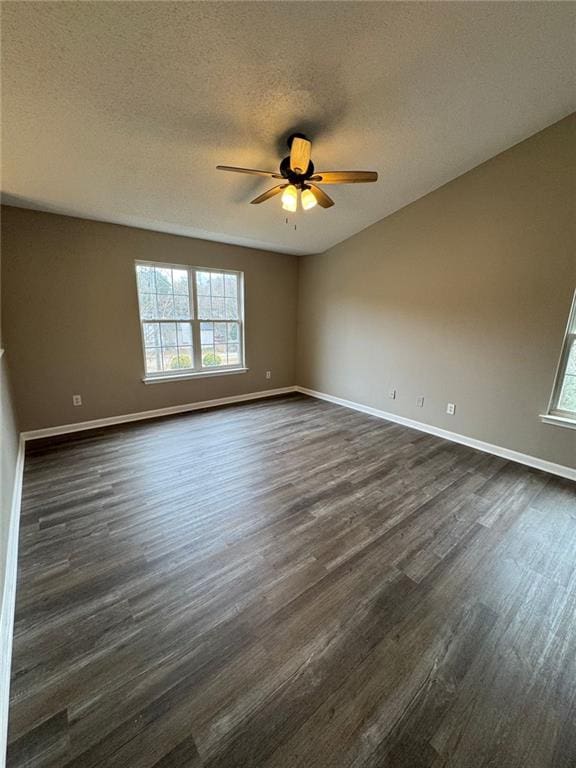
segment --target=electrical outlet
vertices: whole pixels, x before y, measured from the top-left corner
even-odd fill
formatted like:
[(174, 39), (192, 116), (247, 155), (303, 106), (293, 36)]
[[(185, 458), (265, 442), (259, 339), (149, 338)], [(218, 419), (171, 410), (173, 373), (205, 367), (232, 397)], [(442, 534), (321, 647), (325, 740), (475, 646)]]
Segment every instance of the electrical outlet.
[(396, 389), (390, 389), (388, 395), (390, 399), (396, 399), (396, 395), (397, 393)]
[(74, 406), (82, 406), (82, 399), (81, 395), (77, 394), (76, 394), (72, 396), (73, 407)]
[(449, 403), (447, 404), (446, 413), (450, 415), (454, 415), (455, 413), (455, 404), (453, 403)]
[(416, 405), (421, 408), (424, 406), (424, 398), (425, 397), (421, 396), (417, 398)]
[(265, 375), (266, 379), (271, 379), (271, 371), (266, 371)]

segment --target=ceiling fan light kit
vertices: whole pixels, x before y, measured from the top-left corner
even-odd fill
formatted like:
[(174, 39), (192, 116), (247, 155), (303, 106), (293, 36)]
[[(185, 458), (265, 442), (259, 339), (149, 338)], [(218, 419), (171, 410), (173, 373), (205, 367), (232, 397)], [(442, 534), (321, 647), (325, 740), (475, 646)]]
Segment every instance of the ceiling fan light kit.
[(298, 190), (296, 186), (290, 184), (285, 186), (282, 195), (281, 199), (282, 203), (282, 208), (289, 212), (294, 212), (297, 210), (298, 198)]
[(309, 210), (317, 205), (317, 201), (314, 195), (313, 191), (309, 185), (305, 185), (301, 193), (301, 202), (303, 210)]
[(303, 210), (310, 210), (318, 205), (323, 208), (328, 208), (334, 205), (333, 199), (321, 189), (317, 184), (339, 184), (375, 182), (379, 178), (376, 171), (340, 171), (316, 172), (311, 159), (311, 142), (303, 134), (295, 133), (290, 136), (287, 142), (291, 153), (280, 162), (279, 173), (229, 166), (217, 166), (218, 170), (264, 176), (285, 182), (269, 189), (251, 201), (252, 204), (259, 204), (281, 193), (282, 208), (289, 212), (297, 212), (299, 199)]

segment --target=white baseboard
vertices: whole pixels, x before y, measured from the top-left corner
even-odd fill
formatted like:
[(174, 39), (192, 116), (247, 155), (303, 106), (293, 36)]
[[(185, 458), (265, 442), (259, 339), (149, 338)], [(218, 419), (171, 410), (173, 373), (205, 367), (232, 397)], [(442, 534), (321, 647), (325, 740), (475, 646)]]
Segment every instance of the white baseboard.
[(0, 768), (4, 768), (6, 759), (9, 703), (10, 685), (10, 675), (14, 616), (16, 591), (18, 544), (23, 472), (24, 466), (25, 443), (24, 438), (20, 437), (15, 473), (14, 485), (8, 523), (8, 537), (3, 590), (0, 611)]
[(149, 419), (186, 412), (270, 397), (291, 393), (298, 389), (294, 386), (280, 388), (234, 396), (226, 397), (151, 410), (75, 423), (22, 432), (21, 434), (25, 441), (54, 436), (130, 422)]
[(297, 386), (295, 390), (303, 394), (393, 422), (454, 442), (519, 463), (571, 480), (576, 481), (576, 469), (548, 461), (460, 434), (368, 406), (324, 393)]

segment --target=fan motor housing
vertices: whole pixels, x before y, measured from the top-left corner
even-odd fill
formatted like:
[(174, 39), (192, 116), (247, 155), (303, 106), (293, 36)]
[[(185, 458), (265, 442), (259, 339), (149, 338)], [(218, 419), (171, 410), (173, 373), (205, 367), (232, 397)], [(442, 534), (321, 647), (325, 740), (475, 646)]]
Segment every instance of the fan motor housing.
[(304, 174), (295, 173), (290, 167), (290, 157), (286, 156), (280, 163), (280, 174), (295, 186), (302, 188), (304, 184), (314, 173), (314, 166), (311, 160)]

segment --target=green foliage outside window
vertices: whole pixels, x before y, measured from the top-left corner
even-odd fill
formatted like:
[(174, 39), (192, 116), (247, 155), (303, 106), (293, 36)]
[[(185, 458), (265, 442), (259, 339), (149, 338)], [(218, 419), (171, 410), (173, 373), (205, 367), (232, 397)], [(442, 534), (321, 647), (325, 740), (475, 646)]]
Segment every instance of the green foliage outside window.
[(182, 353), (173, 357), (170, 362), (170, 369), (191, 368), (192, 366), (192, 361), (189, 355)]
[(220, 366), (222, 363), (221, 357), (213, 352), (211, 351), (206, 351), (203, 356), (203, 365), (207, 367), (212, 366)]

